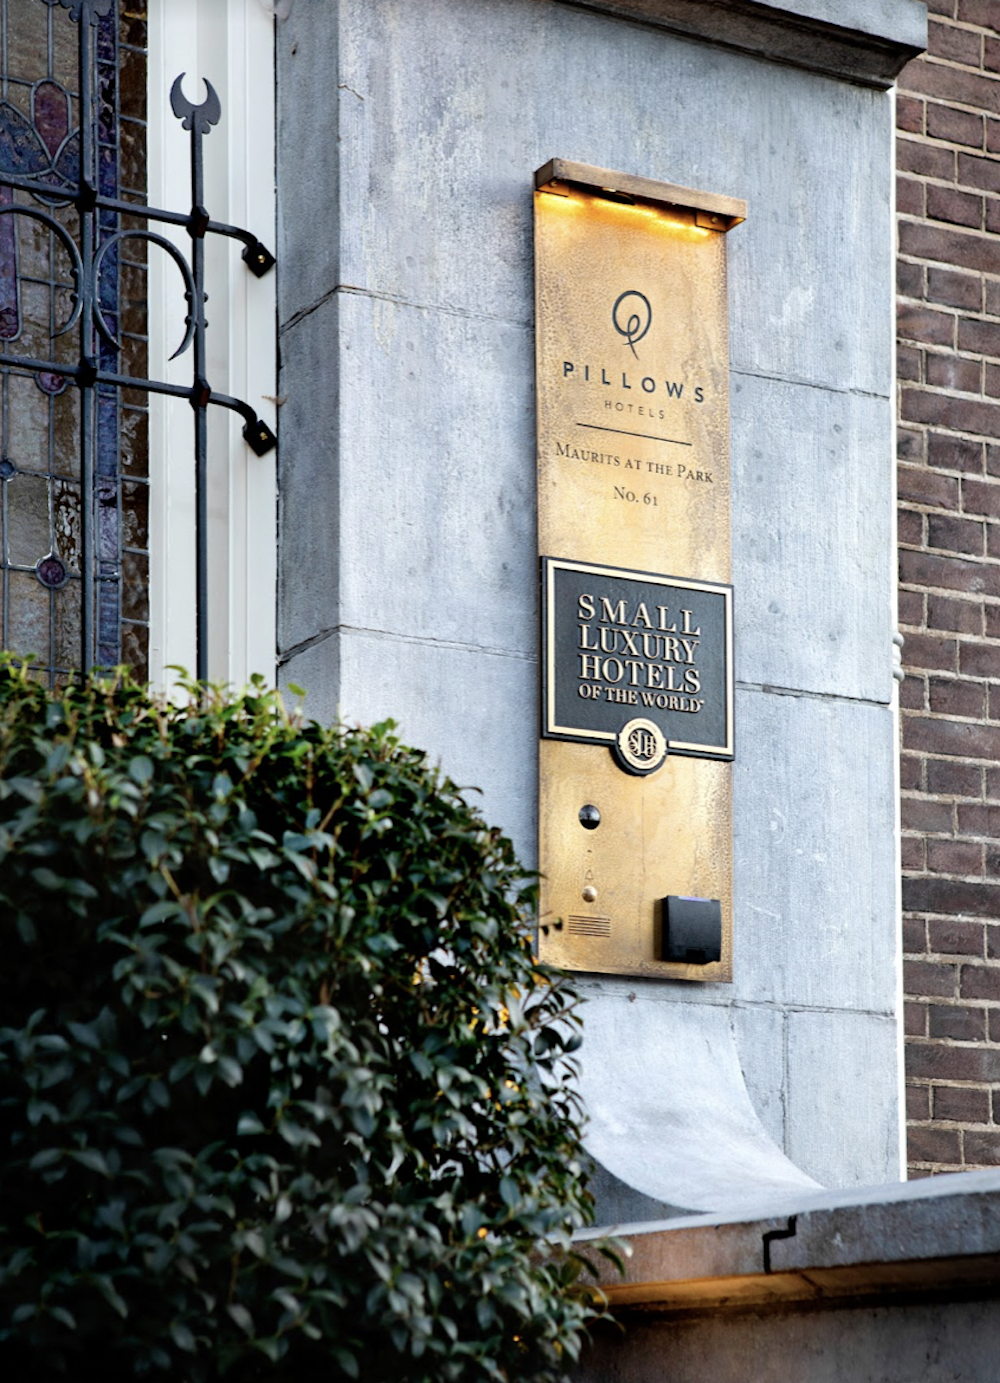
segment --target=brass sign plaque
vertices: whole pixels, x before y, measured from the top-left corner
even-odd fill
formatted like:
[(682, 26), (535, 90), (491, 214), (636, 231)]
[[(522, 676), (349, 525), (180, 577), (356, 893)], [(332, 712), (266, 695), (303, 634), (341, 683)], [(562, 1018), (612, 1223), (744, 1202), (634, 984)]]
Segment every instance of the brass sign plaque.
[[(539, 553), (543, 563), (543, 699), (540, 753), (540, 867), (543, 874), (541, 955), (566, 968), (716, 981), (731, 978), (731, 760), (733, 753), (732, 595), (730, 585), (728, 362), (725, 232), (746, 215), (742, 202), (555, 159), (536, 175), (535, 207)], [(703, 963), (679, 961), (664, 921), (670, 897), (712, 900), (701, 913), (721, 919), (721, 942)]]
[(667, 752), (728, 759), (733, 757), (732, 587), (543, 557), (543, 736), (586, 743), (615, 744), (625, 722), (644, 716), (659, 729)]

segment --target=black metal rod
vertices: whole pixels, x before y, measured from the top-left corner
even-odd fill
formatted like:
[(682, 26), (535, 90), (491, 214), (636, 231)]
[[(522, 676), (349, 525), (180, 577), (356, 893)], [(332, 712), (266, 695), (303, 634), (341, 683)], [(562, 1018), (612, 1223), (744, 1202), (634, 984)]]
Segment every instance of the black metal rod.
[[(75, 382), (82, 378), (92, 378), (94, 383), (134, 389), (166, 396), (192, 400), (192, 386), (127, 375), (96, 368), (92, 371), (73, 365), (8, 354), (2, 357), (3, 366), (38, 372), (56, 372)], [(212, 391), (206, 404), (221, 407), (239, 414), (247, 424), (255, 428), (260, 422), (259, 417), (247, 403), (235, 397)]]
[[(81, 481), (81, 561), (82, 565), (81, 620), (81, 672), (86, 672), (96, 663), (95, 620), (96, 616), (94, 542), (95, 537), (94, 434), (95, 414), (92, 370), (94, 366), (92, 307), (94, 290), (92, 280), (95, 220), (93, 215), (81, 214), (80, 222), (81, 283), (79, 287), (82, 303), (79, 325), (80, 366), (76, 376), (80, 394)], [(82, 211), (88, 199), (95, 195), (94, 174), (92, 71), (91, 51), (92, 27), (86, 9), (78, 23), (79, 103), (81, 150), (78, 185), (78, 204)]]
[(208, 678), (208, 609), (209, 587), (208, 550), (207, 406), (210, 393), (206, 376), (206, 363), (204, 271), (204, 236), (199, 231), (199, 216), (203, 214), (203, 196), (202, 129), (200, 120), (194, 117), (191, 121), (191, 176), (192, 208), (189, 227), (192, 243), (192, 264), (194, 283), (194, 352), (191, 402), (194, 412), (196, 514), (196, 675), (201, 682)]
[[(12, 174), (3, 174), (0, 178), (2, 185), (27, 192), (35, 196), (50, 197), (61, 202), (109, 211), (186, 228), (189, 222), (189, 213), (182, 213), (135, 203), (99, 194), (95, 196), (85, 195), (38, 178), (29, 178)], [(203, 229), (207, 232), (238, 240), (251, 250), (257, 248), (262, 244), (252, 232), (226, 223), (209, 220)]]

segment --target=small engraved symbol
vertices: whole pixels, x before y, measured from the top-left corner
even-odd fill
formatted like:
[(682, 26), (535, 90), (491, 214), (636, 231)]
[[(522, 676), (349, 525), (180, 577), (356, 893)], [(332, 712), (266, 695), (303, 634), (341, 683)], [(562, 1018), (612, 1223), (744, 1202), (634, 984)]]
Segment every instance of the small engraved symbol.
[(644, 775), (655, 771), (667, 757), (668, 747), (662, 731), (656, 723), (645, 718), (636, 718), (626, 723), (617, 734), (614, 750), (619, 766), (627, 772), (639, 775)]
[(615, 330), (624, 337), (635, 358), (639, 359), (634, 345), (645, 337), (651, 325), (652, 313), (650, 302), (642, 293), (635, 290), (627, 290), (620, 295), (615, 302), (612, 311), (612, 320)]
[(629, 749), (636, 758), (645, 761), (651, 761), (657, 754), (657, 744), (655, 736), (643, 728), (637, 728), (632, 730), (628, 738)]

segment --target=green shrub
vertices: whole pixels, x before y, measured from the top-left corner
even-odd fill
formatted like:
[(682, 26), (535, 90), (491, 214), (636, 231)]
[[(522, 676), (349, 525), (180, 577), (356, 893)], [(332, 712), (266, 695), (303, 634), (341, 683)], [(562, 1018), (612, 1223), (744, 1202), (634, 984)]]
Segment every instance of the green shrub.
[(579, 1042), (575, 995), (533, 960), (526, 923), (534, 893), (506, 841), (385, 724), (367, 731), (300, 724), (260, 687), (239, 699), (196, 687), (183, 707), (156, 702), (126, 678), (92, 679), (51, 695), (8, 659), (0, 659), (0, 1117), (3, 1163), (0, 1197), (0, 1361), (7, 1379), (75, 1378), (95, 1364), (109, 1378), (165, 1373), (185, 1383), (216, 1379), (555, 1380), (575, 1356), (590, 1306), (571, 1286), (577, 1266), (568, 1236), (588, 1218), (569, 1053)]

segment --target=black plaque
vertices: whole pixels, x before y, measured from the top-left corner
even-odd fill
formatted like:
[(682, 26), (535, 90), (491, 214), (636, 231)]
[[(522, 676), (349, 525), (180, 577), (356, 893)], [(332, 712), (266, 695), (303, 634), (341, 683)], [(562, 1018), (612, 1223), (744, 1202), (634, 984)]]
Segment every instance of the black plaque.
[(543, 737), (585, 743), (616, 743), (623, 728), (634, 721), (649, 721), (660, 730), (670, 753), (722, 759), (733, 758), (732, 586), (545, 557), (542, 561), (544, 662)]

